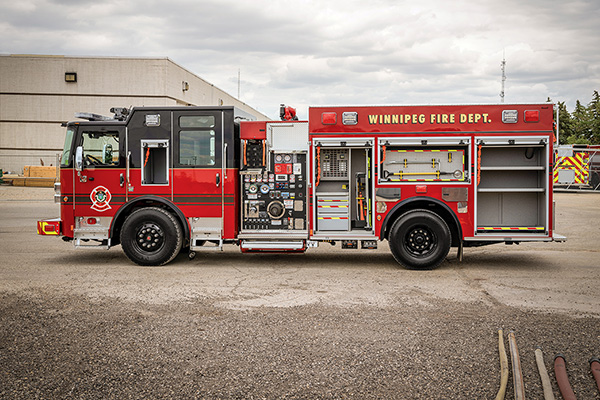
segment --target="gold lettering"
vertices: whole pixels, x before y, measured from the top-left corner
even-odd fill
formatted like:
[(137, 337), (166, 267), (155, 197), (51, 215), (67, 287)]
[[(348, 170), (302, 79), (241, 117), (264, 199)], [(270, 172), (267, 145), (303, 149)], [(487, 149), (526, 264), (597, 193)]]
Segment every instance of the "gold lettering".
[(447, 124), (448, 124), (449, 120), (448, 122), (448, 116), (447, 114), (443, 114), (442, 117), (442, 123)]
[(420, 124), (424, 124), (426, 119), (425, 115), (424, 114), (420, 114), (418, 120)]
[(430, 122), (431, 124), (435, 124), (436, 122), (436, 117), (437, 119), (437, 123), (439, 123), (439, 114), (435, 115), (437, 114), (431, 114), (430, 117)]
[(468, 121), (469, 123), (473, 123), (473, 114), (469, 114), (468, 117)]
[(460, 123), (466, 123), (467, 121), (467, 115), (465, 114), (460, 114)]
[(371, 115), (367, 116), (369, 117), (369, 123), (372, 124), (377, 124), (377, 115)]
[(384, 124), (390, 124), (391, 122), (391, 115), (384, 115)]
[(483, 116), (484, 123), (488, 123), (492, 121), (488, 120), (488, 114), (482, 114)]
[(475, 117), (474, 122), (477, 123), (478, 123), (481, 118), (481, 114), (475, 114)]
[(453, 124), (455, 123), (455, 114), (450, 114), (450, 123)]
[(399, 122), (399, 116), (397, 115), (392, 115), (392, 124), (398, 124)]
[(417, 124), (417, 120), (418, 116), (417, 114), (413, 114), (412, 117), (412, 124)]
[(405, 114), (404, 119), (404, 124), (406, 124), (410, 123), (411, 115), (409, 114)]

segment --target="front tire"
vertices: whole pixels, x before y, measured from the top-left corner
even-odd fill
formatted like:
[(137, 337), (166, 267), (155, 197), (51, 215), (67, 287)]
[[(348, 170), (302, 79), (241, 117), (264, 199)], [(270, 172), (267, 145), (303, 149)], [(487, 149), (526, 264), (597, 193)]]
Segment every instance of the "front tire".
[(173, 215), (161, 208), (152, 207), (139, 209), (130, 214), (125, 221), (121, 230), (120, 239), (122, 247), (124, 252), (130, 260), (139, 265), (146, 266), (158, 266), (167, 264), (177, 256), (182, 248), (183, 238), (182, 230), (180, 225)]
[(436, 214), (427, 210), (420, 209), (407, 212), (395, 221), (390, 231), (389, 240), (390, 249), (397, 262), (407, 269), (424, 270), (433, 269), (439, 266), (445, 259), (450, 249), (451, 243), (451, 232), (445, 221)]

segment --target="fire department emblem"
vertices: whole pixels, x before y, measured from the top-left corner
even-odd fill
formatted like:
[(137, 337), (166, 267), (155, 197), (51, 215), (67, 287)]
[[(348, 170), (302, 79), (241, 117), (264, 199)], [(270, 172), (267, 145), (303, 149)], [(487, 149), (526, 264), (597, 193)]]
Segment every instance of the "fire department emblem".
[(98, 186), (91, 191), (90, 197), (92, 204), (91, 209), (95, 210), (99, 212), (103, 212), (111, 209), (109, 204), (111, 199), (111, 195), (109, 190), (103, 186)]

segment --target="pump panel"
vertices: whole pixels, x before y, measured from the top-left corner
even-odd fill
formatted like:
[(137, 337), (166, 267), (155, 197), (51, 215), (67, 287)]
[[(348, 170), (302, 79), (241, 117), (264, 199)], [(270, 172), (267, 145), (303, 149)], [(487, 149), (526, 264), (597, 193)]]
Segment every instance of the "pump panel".
[(306, 153), (286, 153), (270, 152), (269, 168), (263, 166), (257, 169), (250, 168), (241, 172), (242, 211), (242, 233), (264, 233), (268, 231), (282, 231), (295, 233), (307, 230), (306, 218), (307, 212), (307, 190)]

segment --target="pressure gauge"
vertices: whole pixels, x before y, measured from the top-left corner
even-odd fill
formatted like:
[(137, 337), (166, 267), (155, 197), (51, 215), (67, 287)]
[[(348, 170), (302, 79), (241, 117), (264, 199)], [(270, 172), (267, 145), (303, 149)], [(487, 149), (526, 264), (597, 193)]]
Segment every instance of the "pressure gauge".
[(275, 157), (275, 162), (277, 163), (281, 163), (283, 160), (283, 155), (281, 154), (276, 154)]
[(291, 162), (292, 158), (293, 157), (289, 154), (285, 154), (284, 157), (284, 162), (287, 163)]

